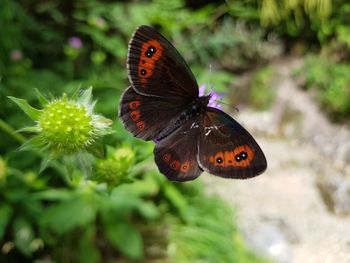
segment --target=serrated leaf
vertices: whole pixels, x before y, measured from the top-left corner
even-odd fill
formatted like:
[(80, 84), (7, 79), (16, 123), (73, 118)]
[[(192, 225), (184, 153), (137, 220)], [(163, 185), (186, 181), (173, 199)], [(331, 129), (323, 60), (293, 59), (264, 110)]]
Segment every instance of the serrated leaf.
[(17, 98), (10, 96), (8, 96), (8, 98), (15, 102), (33, 121), (38, 120), (41, 113), (41, 110), (36, 109), (30, 105), (28, 103), (26, 100)]
[(107, 238), (112, 244), (116, 248), (122, 253), (127, 256), (133, 259), (139, 260), (143, 258), (143, 244), (142, 239), (140, 234), (134, 226), (126, 222), (118, 221), (120, 222), (116, 222), (110, 223), (105, 224), (105, 233)]
[(42, 106), (46, 106), (49, 102), (45, 96), (37, 89), (35, 87), (35, 91), (37, 95), (37, 97), (39, 101)]
[(88, 105), (91, 100), (92, 96), (92, 87), (89, 87), (89, 88), (82, 91), (80, 97), (79, 95), (78, 101), (83, 105)]
[(32, 126), (30, 127), (25, 127), (18, 130), (16, 131), (19, 132), (28, 132), (37, 133), (41, 131), (42, 130), (38, 127), (36, 126)]
[(49, 167), (53, 159), (53, 157), (50, 153), (49, 155), (45, 155), (42, 160), (40, 164), (39, 174), (40, 173), (42, 173), (45, 169)]
[(18, 150), (20, 151), (37, 150), (38, 150), (43, 147), (42, 141), (40, 137), (36, 136), (26, 141), (25, 143), (20, 146)]

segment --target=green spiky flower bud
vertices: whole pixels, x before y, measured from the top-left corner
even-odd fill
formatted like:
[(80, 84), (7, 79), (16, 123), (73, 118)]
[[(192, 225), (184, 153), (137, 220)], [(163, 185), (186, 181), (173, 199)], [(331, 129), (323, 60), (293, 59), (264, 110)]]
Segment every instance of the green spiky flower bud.
[(21, 130), (25, 131), (36, 132), (38, 135), (33, 138), (24, 146), (34, 146), (41, 149), (50, 151), (50, 153), (57, 154), (69, 155), (85, 151), (92, 144), (100, 137), (111, 132), (110, 127), (111, 121), (99, 115), (93, 113), (94, 104), (91, 100), (91, 95), (92, 89), (90, 88), (83, 92), (76, 100), (70, 99), (65, 94), (60, 98), (52, 101), (48, 101), (40, 94), (39, 99), (43, 105), (43, 109), (39, 110), (32, 108), (26, 101), (11, 97), (32, 119), (36, 121), (37, 125), (33, 127), (28, 127)]
[(94, 179), (99, 182), (107, 182), (110, 186), (114, 185), (118, 185), (121, 181), (125, 180), (127, 170), (135, 164), (135, 153), (129, 145), (124, 145), (116, 149), (109, 148), (108, 150), (107, 159), (101, 160), (97, 163), (96, 169), (96, 173)]
[(88, 112), (88, 108), (73, 101), (68, 100), (65, 94), (62, 98), (50, 103), (43, 109), (38, 121), (38, 126), (41, 131), (40, 137), (46, 146), (55, 152), (67, 154), (75, 153), (85, 148), (95, 140), (96, 132), (96, 128), (93, 124), (93, 115)]

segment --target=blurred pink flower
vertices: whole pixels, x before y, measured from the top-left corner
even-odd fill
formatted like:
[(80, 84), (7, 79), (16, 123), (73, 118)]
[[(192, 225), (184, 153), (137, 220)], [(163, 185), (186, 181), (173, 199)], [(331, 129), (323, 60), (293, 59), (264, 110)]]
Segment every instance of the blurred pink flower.
[(71, 46), (73, 48), (80, 49), (83, 45), (82, 41), (79, 37), (73, 36), (69, 38), (68, 41), (69, 46)]
[(12, 50), (10, 54), (10, 59), (14, 61), (18, 61), (22, 59), (23, 57), (22, 51), (18, 50), (14, 49), (16, 50)]
[(101, 28), (104, 28), (106, 25), (106, 20), (102, 17), (98, 17), (96, 20), (96, 25)]
[[(211, 96), (209, 101), (208, 106), (222, 110), (222, 106), (217, 102), (223, 98), (223, 95), (220, 94), (214, 91), (211, 91), (210, 94)], [(207, 85), (203, 84), (199, 87), (199, 96), (204, 96), (205, 94), (206, 86)]]

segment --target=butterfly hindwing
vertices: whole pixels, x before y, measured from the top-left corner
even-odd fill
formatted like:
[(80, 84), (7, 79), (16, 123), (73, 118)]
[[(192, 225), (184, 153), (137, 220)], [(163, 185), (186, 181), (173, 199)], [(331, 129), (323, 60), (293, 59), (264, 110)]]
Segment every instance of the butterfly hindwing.
[(201, 116), (200, 135), (198, 145), (199, 152), (198, 159), (199, 164), (203, 170), (215, 175), (227, 178), (245, 179), (259, 175), (266, 169), (267, 165), (266, 159), (262, 151), (252, 136), (237, 122), (224, 112), (214, 108), (208, 107), (206, 113)]
[(130, 82), (139, 94), (150, 95), (161, 97), (168, 97), (170, 96), (182, 98), (183, 102), (188, 103), (198, 97), (198, 85), (190, 69), (182, 57), (169, 41), (154, 29), (148, 26), (140, 26), (136, 31), (130, 41), (129, 46), (127, 63)]
[(196, 117), (193, 120), (189, 120), (181, 126), (170, 135), (157, 143), (154, 150), (155, 160), (160, 172), (164, 174), (170, 181), (185, 181), (192, 180), (199, 176), (202, 172), (202, 169), (198, 166), (197, 159), (198, 152), (197, 143), (199, 136), (199, 128), (197, 124)]
[(126, 129), (136, 137), (146, 140), (150, 140), (154, 138), (156, 134), (165, 128), (172, 117), (177, 115), (182, 110), (182, 106), (176, 106), (181, 104), (174, 98), (162, 99), (155, 97), (144, 96), (139, 94), (130, 85), (122, 95), (120, 102), (119, 115)]

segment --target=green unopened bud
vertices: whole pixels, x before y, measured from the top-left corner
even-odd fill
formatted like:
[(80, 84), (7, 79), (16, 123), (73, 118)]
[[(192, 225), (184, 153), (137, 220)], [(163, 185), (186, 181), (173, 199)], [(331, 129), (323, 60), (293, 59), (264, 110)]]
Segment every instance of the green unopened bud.
[(101, 160), (97, 165), (96, 174), (93, 179), (97, 181), (98, 182), (106, 182), (109, 186), (113, 186), (118, 185), (121, 181), (121, 170), (120, 163), (119, 163), (112, 159)]
[(50, 102), (39, 93), (39, 99), (43, 105), (43, 109), (39, 110), (32, 107), (24, 100), (11, 97), (11, 99), (19, 105), (37, 124), (35, 127), (26, 127), (21, 130), (39, 134), (23, 145), (22, 149), (27, 149), (34, 146), (49, 151), (54, 154), (73, 154), (85, 151), (89, 146), (102, 136), (111, 133), (110, 127), (111, 121), (99, 115), (93, 113), (94, 104), (91, 100), (92, 88), (89, 88), (81, 93), (77, 100), (69, 99), (65, 94), (60, 98)]
[(133, 165), (135, 160), (135, 153), (131, 148), (130, 146), (123, 146), (117, 149), (113, 152), (113, 156), (116, 161), (121, 163), (126, 167)]
[(116, 185), (126, 179), (128, 169), (134, 164), (135, 160), (135, 153), (129, 145), (124, 145), (119, 148), (115, 149), (109, 148), (108, 151), (108, 158), (104, 160), (99, 161), (96, 168), (96, 175), (94, 179), (99, 182), (106, 182), (110, 186)]
[(96, 134), (95, 128), (93, 124), (93, 116), (89, 113), (87, 108), (73, 101), (68, 100), (66, 96), (62, 96), (64, 97), (49, 104), (43, 109), (38, 121), (38, 125), (41, 130), (40, 136), (45, 145), (55, 152), (68, 154), (77, 152), (85, 148), (95, 140)]

